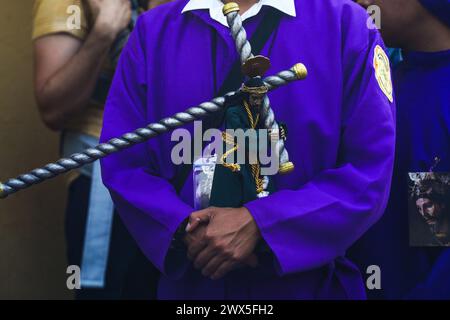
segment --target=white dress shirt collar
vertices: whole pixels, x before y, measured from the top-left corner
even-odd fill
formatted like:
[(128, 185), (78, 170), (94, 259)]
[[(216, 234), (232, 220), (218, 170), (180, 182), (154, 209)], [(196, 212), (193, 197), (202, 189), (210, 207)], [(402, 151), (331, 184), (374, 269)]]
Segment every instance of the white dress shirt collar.
[[(228, 26), (226, 19), (222, 12), (223, 2), (220, 0), (190, 0), (184, 8), (183, 7), (182, 13), (190, 11), (205, 9), (209, 9), (210, 17), (214, 20), (220, 23), (225, 26)], [(242, 19), (243, 21), (254, 16), (256, 16), (264, 5), (273, 7), (286, 14), (295, 17), (296, 15), (295, 3), (294, 0), (260, 0), (255, 4), (242, 15)]]

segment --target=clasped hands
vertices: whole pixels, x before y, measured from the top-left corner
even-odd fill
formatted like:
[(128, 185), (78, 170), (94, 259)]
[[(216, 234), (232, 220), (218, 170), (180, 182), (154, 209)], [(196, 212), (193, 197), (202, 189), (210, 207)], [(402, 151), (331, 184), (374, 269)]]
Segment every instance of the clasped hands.
[(261, 237), (259, 230), (253, 218), (250, 213), (245, 207), (239, 208), (223, 208), (212, 207), (195, 212), (190, 215), (184, 239), (187, 249), (188, 258), (192, 261), (195, 268), (201, 271), (204, 276), (216, 280), (221, 278), (233, 270), (247, 266), (254, 267), (258, 266), (258, 260), (254, 252), (256, 246)]

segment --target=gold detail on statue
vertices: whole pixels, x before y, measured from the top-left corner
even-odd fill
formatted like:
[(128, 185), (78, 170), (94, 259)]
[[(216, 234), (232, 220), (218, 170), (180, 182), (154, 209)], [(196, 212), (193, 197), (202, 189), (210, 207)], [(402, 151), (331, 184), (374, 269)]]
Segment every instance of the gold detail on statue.
[(238, 4), (234, 2), (231, 2), (224, 5), (222, 11), (225, 16), (232, 12), (236, 11), (236, 12), (240, 11), (239, 6)]
[(294, 164), (291, 162), (288, 162), (280, 164), (280, 167), (278, 172), (281, 174), (287, 174), (293, 171), (294, 169)]
[(237, 143), (235, 146), (223, 154), (221, 158), (221, 163), (224, 167), (229, 169), (233, 172), (241, 171), (240, 170), (240, 165), (238, 164), (232, 163), (228, 163), (226, 162), (226, 158), (231, 154), (237, 151), (239, 147), (238, 147)]
[(242, 91), (243, 92), (251, 94), (263, 95), (267, 93), (268, 92), (268, 88), (266, 86), (258, 87), (248, 87), (244, 84), (241, 89)]
[(250, 124), (251, 128), (254, 129), (255, 129), (259, 121), (259, 114), (257, 115), (256, 120), (256, 121), (254, 120), (253, 115), (251, 111), (247, 101), (244, 100), (244, 107), (246, 111)]
[(296, 63), (298, 64), (294, 65), (293, 70), (297, 78), (297, 79), (301, 80), (306, 78), (308, 74), (307, 70), (305, 65), (301, 63)]
[(231, 135), (226, 132), (222, 132), (222, 139), (227, 145), (231, 145), (234, 146), (234, 147), (224, 153), (221, 158), (221, 162), (220, 163), (225, 167), (229, 169), (233, 172), (241, 171), (240, 170), (240, 166), (239, 164), (231, 163), (231, 164), (226, 162), (227, 157), (231, 154), (237, 151), (239, 147), (237, 143), (234, 142), (234, 136)]
[(257, 194), (264, 191), (263, 185), (263, 181), (260, 177), (260, 165), (258, 164), (251, 164), (252, 175), (255, 181), (256, 189)]
[[(260, 167), (259, 163), (255, 164), (251, 164), (251, 167), (252, 175), (254, 179), (256, 187), (256, 190), (257, 194), (264, 191), (263, 182), (263, 181), (260, 176)], [(256, 120), (254, 119), (247, 101), (244, 100), (244, 106), (252, 129), (255, 129), (259, 121), (259, 114), (257, 115)]]
[(233, 145), (233, 146), (235, 145), (234, 136), (231, 135), (226, 132), (222, 132), (222, 139), (225, 143), (229, 145)]

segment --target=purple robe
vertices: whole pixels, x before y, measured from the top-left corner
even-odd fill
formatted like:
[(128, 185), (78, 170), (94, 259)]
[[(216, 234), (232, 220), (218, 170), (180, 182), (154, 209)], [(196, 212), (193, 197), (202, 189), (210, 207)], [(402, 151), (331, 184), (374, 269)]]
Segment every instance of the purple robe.
[[(366, 27), (367, 13), (351, 1), (296, 0), (297, 17), (283, 16), (279, 28), (271, 37), (262, 51), (273, 63), (268, 75), (287, 69), (301, 61), (309, 70), (309, 78), (282, 87), (269, 94), (276, 118), (286, 123), (290, 131), (286, 146), (297, 169), (289, 175), (275, 177), (277, 192), (269, 197), (246, 204), (274, 255), (255, 269), (240, 269), (217, 281), (208, 280), (192, 267), (186, 257), (178, 264), (165, 263), (173, 235), (180, 224), (193, 210), (192, 178), (188, 179), (179, 197), (169, 181), (174, 176), (176, 167), (171, 160), (171, 149), (174, 144), (169, 133), (102, 160), (103, 181), (109, 189), (122, 218), (145, 254), (163, 272), (158, 291), (159, 299), (356, 299), (365, 297), (361, 275), (355, 266), (344, 257), (347, 249), (382, 215), (388, 197), (393, 164), (395, 135), (394, 106), (380, 88), (373, 66), (375, 46), (384, 47), (379, 33)], [(212, 99), (238, 55), (228, 28), (211, 19), (206, 9), (180, 14), (187, 0), (180, 0), (162, 6), (143, 15), (139, 20), (121, 57), (106, 106), (101, 141), (107, 140)], [(244, 25), (250, 38), (269, 7), (264, 7), (260, 14), (245, 21)], [(214, 35), (217, 43), (216, 58), (212, 59), (211, 48)], [(191, 132), (194, 125), (186, 125)]]

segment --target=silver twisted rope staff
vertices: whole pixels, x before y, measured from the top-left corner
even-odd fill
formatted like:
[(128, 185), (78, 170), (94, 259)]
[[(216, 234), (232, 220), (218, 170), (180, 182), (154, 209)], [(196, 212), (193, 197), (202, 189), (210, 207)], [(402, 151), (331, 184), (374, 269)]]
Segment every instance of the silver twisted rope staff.
[[(249, 59), (253, 57), (251, 45), (247, 39), (247, 35), (245, 30), (243, 27), (241, 16), (239, 14), (239, 7), (237, 3), (232, 2), (224, 5), (223, 10), (223, 14), (226, 16), (228, 25), (231, 31), (232, 36), (235, 42), (238, 53), (242, 64), (244, 64)], [(293, 163), (289, 161), (289, 156), (284, 143), (284, 139), (278, 139), (276, 146), (277, 157), (279, 158), (280, 168), (279, 172), (282, 174), (292, 171), (294, 167)], [(275, 120), (275, 116), (270, 104), (270, 99), (266, 96), (263, 101), (263, 111), (265, 128), (273, 130), (275, 132), (279, 132), (279, 125)], [(307, 69), (302, 63), (295, 66), (297, 67), (296, 72), (302, 75), (303, 78), (307, 76)]]
[[(43, 167), (36, 169), (0, 184), (0, 199), (6, 198), (10, 195), (39, 183), (100, 159), (112, 154), (128, 148), (170, 131), (176, 128), (200, 119), (223, 108), (225, 103), (225, 98), (236, 92), (230, 92), (224, 96), (215, 98), (212, 100), (190, 108), (183, 112), (178, 113), (171, 117), (165, 118), (156, 123), (152, 123), (145, 127), (112, 139), (107, 142), (74, 154), (67, 158), (63, 158), (53, 163), (49, 163)], [(264, 79), (266, 86), (271, 90), (294, 81), (304, 79), (304, 74), (298, 73), (299, 65), (296, 65), (290, 69)]]
[(231, 34), (235, 42), (237, 51), (240, 56), (241, 64), (243, 64), (249, 59), (253, 57), (251, 45), (247, 39), (247, 35), (245, 29), (243, 28), (241, 16), (239, 14), (240, 9), (237, 3), (232, 2), (224, 5), (223, 9), (223, 13), (226, 17), (228, 26), (231, 30)]
[[(278, 157), (280, 166), (279, 169), (279, 173), (284, 174), (289, 173), (294, 167), (293, 163), (289, 161), (289, 157), (288, 152), (285, 147), (284, 140), (282, 139), (278, 139), (275, 146), (276, 156)], [(273, 110), (270, 105), (270, 99), (266, 96), (263, 101), (264, 125), (266, 129), (270, 129), (275, 132), (279, 132), (280, 130), (278, 123), (275, 120), (275, 116)]]

